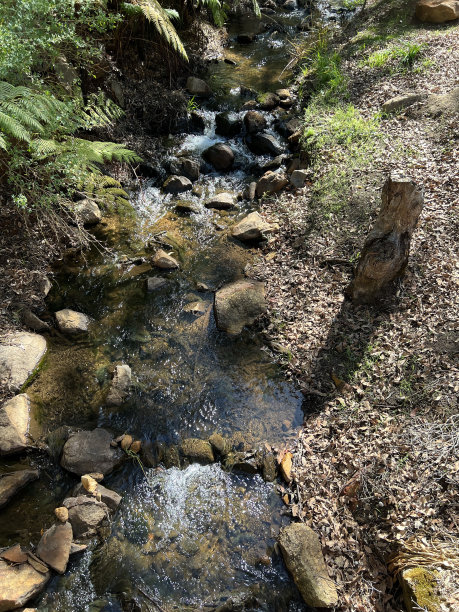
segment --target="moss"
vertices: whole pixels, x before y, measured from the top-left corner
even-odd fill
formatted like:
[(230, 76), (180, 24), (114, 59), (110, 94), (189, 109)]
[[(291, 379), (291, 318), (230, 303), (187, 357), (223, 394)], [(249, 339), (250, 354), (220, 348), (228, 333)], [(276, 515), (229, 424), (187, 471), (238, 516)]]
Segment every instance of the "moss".
[(420, 608), (430, 612), (439, 612), (440, 608), (440, 601), (437, 584), (439, 572), (422, 567), (415, 567), (403, 571), (401, 575), (401, 582), (403, 590), (403, 594), (406, 608), (410, 612)]

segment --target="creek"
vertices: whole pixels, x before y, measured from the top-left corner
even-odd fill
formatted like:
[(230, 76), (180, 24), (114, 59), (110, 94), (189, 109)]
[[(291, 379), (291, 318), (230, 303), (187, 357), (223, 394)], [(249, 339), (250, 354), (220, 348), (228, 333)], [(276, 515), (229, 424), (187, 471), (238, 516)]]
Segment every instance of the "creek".
[[(112, 216), (96, 233), (110, 248), (111, 253), (95, 248), (87, 255), (68, 258), (56, 269), (54, 289), (49, 297), (49, 310), (69, 308), (86, 313), (93, 321), (88, 339), (67, 343), (51, 338), (47, 362), (27, 391), (38, 408), (38, 418), (51, 429), (61, 426), (105, 427), (117, 433), (129, 432), (164, 449), (188, 437), (206, 438), (217, 431), (248, 449), (267, 442), (282, 447), (288, 446), (302, 422), (302, 396), (284, 376), (265, 349), (262, 336), (254, 329), (233, 337), (217, 330), (212, 313), (213, 292), (224, 284), (241, 278), (256, 256), (256, 250), (232, 239), (226, 229), (254, 209), (253, 203), (241, 201), (235, 211), (224, 212), (205, 209), (204, 201), (219, 191), (239, 193), (258, 176), (256, 168), (272, 158), (252, 155), (240, 136), (227, 139), (215, 134), (215, 114), (227, 109), (242, 119), (240, 86), (267, 93), (285, 86), (289, 42), (298, 34), (297, 25), (308, 16), (304, 9), (288, 12), (280, 11), (263, 21), (245, 17), (231, 21), (226, 55), (236, 66), (220, 61), (210, 65), (206, 78), (215, 95), (207, 102), (199, 102), (197, 112), (206, 125), (202, 134), (179, 134), (164, 140), (162, 166), (183, 154), (199, 159), (203, 151), (216, 142), (227, 141), (235, 153), (234, 170), (222, 175), (206, 166), (191, 191), (179, 196), (165, 195), (160, 188), (164, 173), (156, 180), (140, 181), (131, 194), (132, 212), (121, 218)], [(104, 480), (104, 485), (119, 492), (124, 498), (102, 543), (71, 559), (65, 576), (54, 576), (36, 606), (41, 612), (131, 610), (212, 610), (232, 599), (232, 609), (294, 611), (307, 610), (285, 568), (275, 543), (280, 527), (290, 519), (282, 515), (283, 504), (272, 483), (264, 482), (260, 476), (224, 471), (220, 464), (142, 468), (131, 460)], [(33, 459), (33, 465), (42, 468), (42, 477), (1, 513), (0, 546), (38, 541), (41, 528), (52, 523), (52, 512), (78, 481), (46, 459)], [(101, 397), (113, 363), (127, 363), (131, 366), (136, 386), (128, 401), (118, 409), (104, 407)], [(156, 292), (146, 292), (146, 277), (157, 273), (147, 265), (153, 251), (164, 243), (179, 261), (181, 269), (164, 274), (168, 282)], [(183, 217), (173, 211), (177, 198), (192, 203), (197, 211)], [(237, 33), (256, 31), (257, 41), (248, 45), (236, 43)], [(270, 133), (287, 146), (275, 128), (276, 114), (264, 112)], [(186, 307), (196, 301), (203, 302), (203, 313), (197, 316)], [(4, 472), (24, 466), (8, 460), (1, 465)], [(56, 436), (56, 458), (61, 447)], [(197, 291), (198, 282), (208, 287)]]

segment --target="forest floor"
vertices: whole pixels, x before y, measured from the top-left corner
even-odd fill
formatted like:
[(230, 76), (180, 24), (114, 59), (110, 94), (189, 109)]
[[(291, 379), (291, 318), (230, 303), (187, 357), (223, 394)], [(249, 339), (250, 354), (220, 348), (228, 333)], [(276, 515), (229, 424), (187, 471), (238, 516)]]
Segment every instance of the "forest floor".
[[(392, 97), (410, 92), (442, 95), (459, 86), (459, 23), (431, 26), (413, 19), (415, 2), (367, 2), (367, 9), (329, 41), (327, 71), (334, 71), (330, 89), (341, 89), (346, 95), (330, 95), (324, 104), (324, 90), (307, 94), (309, 72), (302, 81), (305, 110), (303, 146), (310, 157), (310, 180), (304, 188), (264, 202), (264, 217), (279, 224), (279, 230), (269, 241), (255, 273), (267, 282), (269, 306), (267, 332), (274, 355), (305, 393), (305, 422), (293, 452), (293, 481), (281, 491), (294, 517), (309, 524), (320, 534), (331, 577), (339, 587), (340, 610), (389, 611), (402, 609), (396, 571), (410, 563), (449, 567), (440, 580), (441, 610), (459, 609), (458, 537), (459, 417), (456, 410), (459, 385), (457, 361), (458, 199), (459, 171), (459, 113), (427, 113), (424, 101), (389, 117), (381, 114), (381, 105)], [(357, 307), (345, 300), (343, 292), (352, 277), (352, 268), (378, 211), (382, 185), (390, 172), (407, 174), (424, 188), (426, 202), (413, 238), (409, 266), (395, 293), (376, 307)], [(390, 565), (389, 559), (398, 553), (400, 558)], [(321, 61), (314, 64), (320, 74)]]

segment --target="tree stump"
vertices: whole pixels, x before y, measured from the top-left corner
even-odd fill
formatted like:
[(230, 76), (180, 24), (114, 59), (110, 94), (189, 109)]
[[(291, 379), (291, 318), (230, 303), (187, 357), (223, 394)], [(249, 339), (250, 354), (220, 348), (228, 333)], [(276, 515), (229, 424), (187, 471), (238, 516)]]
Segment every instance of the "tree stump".
[(412, 233), (416, 227), (423, 205), (424, 199), (423, 188), (418, 186), (410, 178), (404, 177), (397, 178), (389, 177), (383, 187), (382, 194), (382, 206), (373, 228), (366, 239), (360, 258), (355, 271), (355, 276), (345, 291), (346, 296), (356, 303), (371, 303), (376, 301), (386, 293), (389, 285), (396, 279), (402, 276), (407, 266)]

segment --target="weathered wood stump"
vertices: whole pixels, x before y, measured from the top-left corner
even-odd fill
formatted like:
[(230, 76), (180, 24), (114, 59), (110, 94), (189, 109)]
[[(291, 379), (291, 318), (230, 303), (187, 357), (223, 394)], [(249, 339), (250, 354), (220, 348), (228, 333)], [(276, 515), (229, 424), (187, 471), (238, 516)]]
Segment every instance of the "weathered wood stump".
[(357, 265), (354, 278), (345, 291), (347, 297), (356, 303), (371, 303), (376, 301), (386, 293), (389, 285), (396, 279), (402, 276), (407, 266), (412, 233), (416, 227), (422, 208), (424, 199), (423, 188), (417, 185), (408, 177), (395, 178), (389, 177), (384, 185), (382, 192), (382, 206), (373, 228), (366, 239), (361, 256)]

